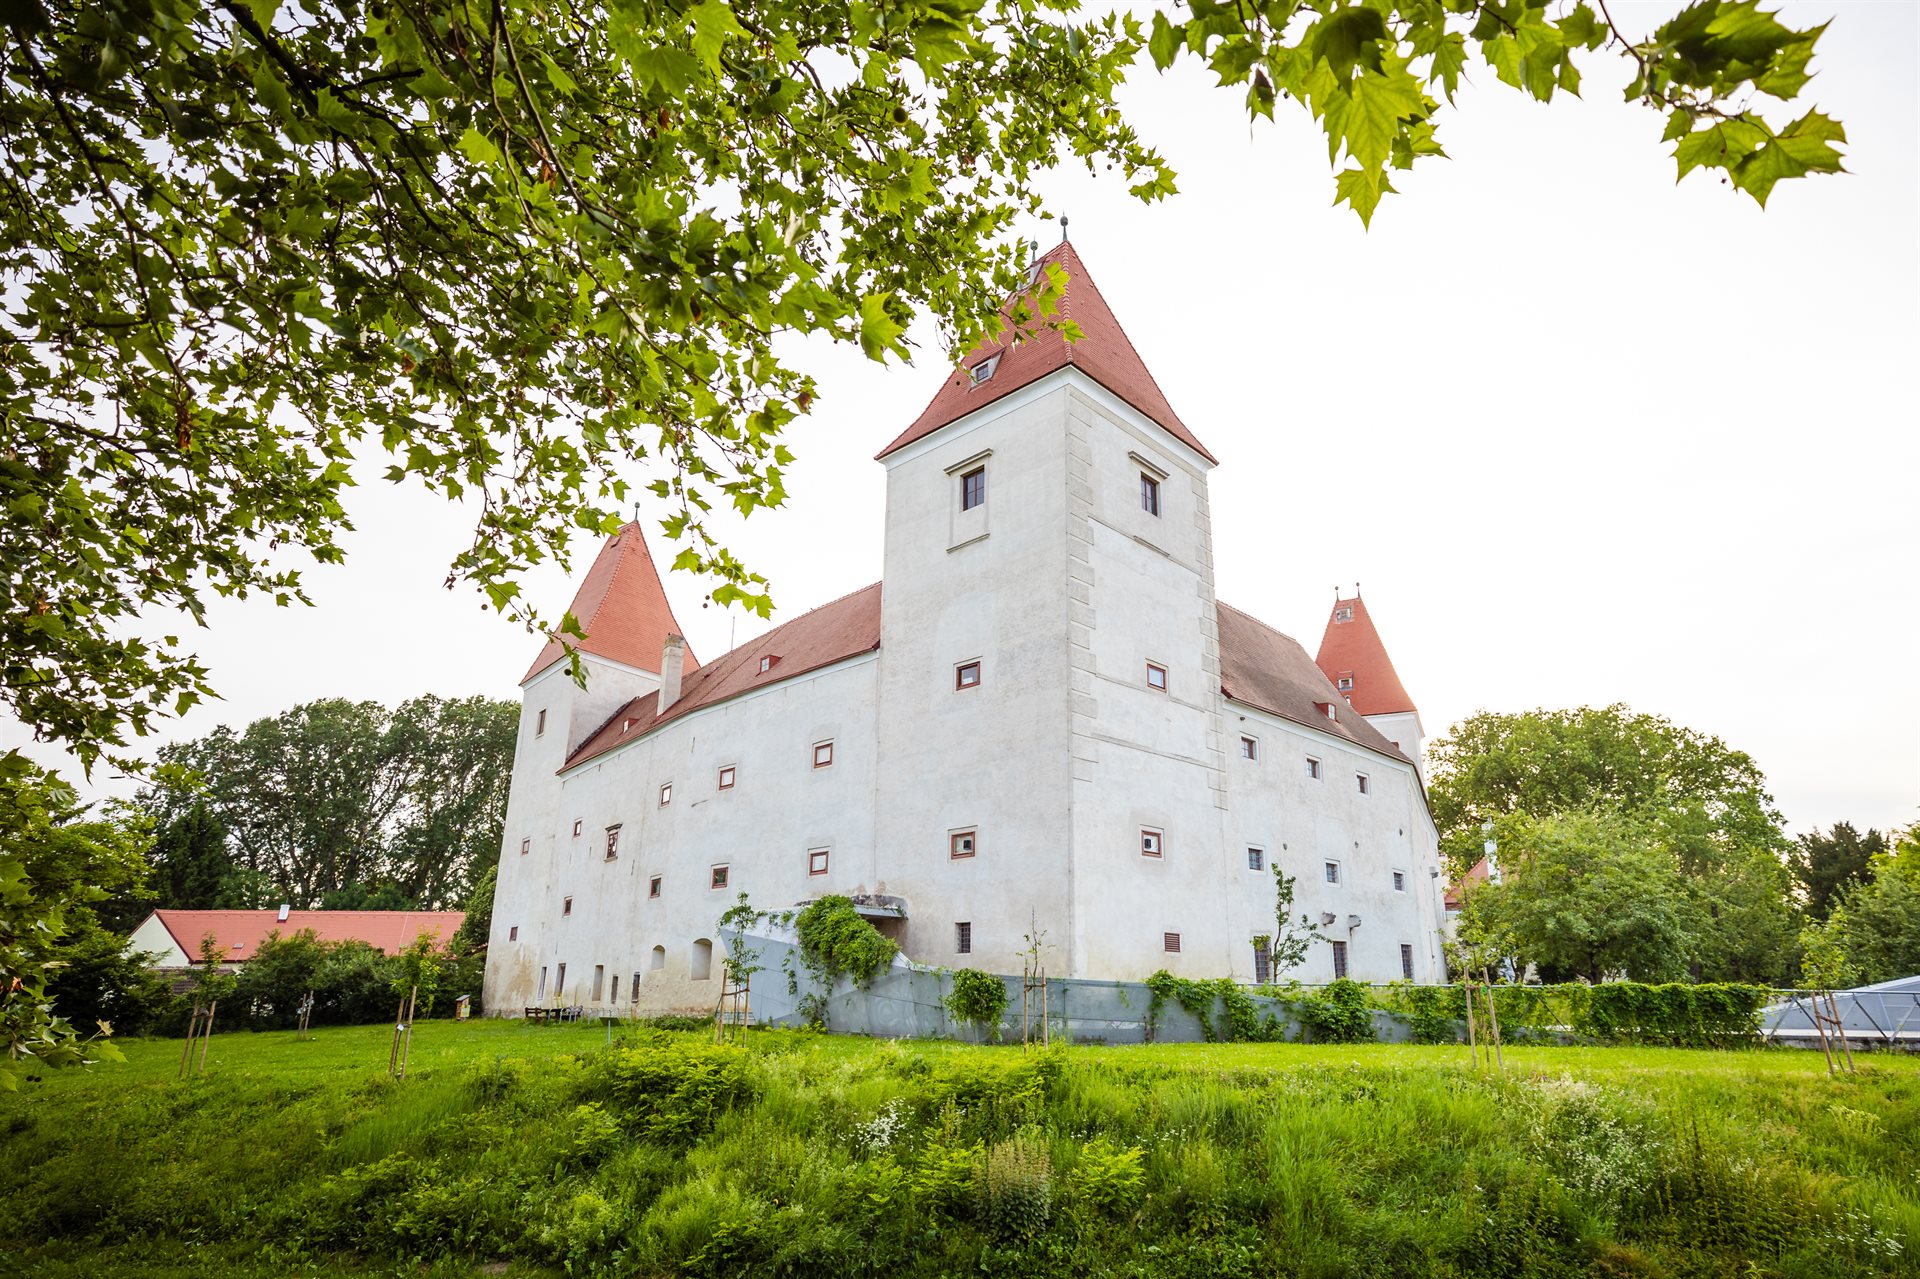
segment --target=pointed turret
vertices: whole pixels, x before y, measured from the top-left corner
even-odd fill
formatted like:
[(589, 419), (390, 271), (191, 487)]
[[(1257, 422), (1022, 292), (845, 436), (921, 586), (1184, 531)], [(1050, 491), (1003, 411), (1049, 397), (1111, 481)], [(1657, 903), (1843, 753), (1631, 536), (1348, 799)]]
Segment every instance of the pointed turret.
[(1356, 586), (1355, 596), (1346, 599), (1337, 594), (1315, 662), (1350, 705), (1418, 766), (1425, 737), (1415, 704), (1402, 684)]
[[(679, 636), (682, 632), (669, 603), (639, 524), (630, 521), (602, 547), (569, 608), (586, 635), (574, 640), (574, 647), (583, 654), (598, 657), (640, 671), (658, 673), (668, 636)], [(550, 638), (521, 682), (526, 683), (565, 657), (565, 649), (558, 638)], [(700, 665), (689, 647), (684, 652), (682, 674), (691, 674)]]
[(1004, 307), (1000, 332), (974, 346), (918, 418), (877, 456), (882, 458), (1071, 364), (1211, 463), (1218, 461), (1179, 419), (1118, 322), (1071, 243), (1064, 240), (1038, 260), (1037, 271), (1057, 262), (1069, 276), (1053, 321), (1073, 320), (1083, 335), (1071, 344), (1056, 330), (1040, 328), (1017, 342), (1014, 321)]

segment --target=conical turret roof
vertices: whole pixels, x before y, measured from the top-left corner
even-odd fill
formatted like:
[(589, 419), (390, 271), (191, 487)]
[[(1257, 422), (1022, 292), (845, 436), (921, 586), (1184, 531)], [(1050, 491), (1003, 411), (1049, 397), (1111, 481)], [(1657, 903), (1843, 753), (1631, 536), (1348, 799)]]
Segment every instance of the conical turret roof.
[[(1076, 321), (1084, 336), (1070, 344), (1057, 330), (1041, 329), (1016, 342), (1016, 326), (1003, 308), (1001, 331), (974, 347), (944, 382), (924, 412), (877, 456), (881, 458), (1071, 364), (1212, 463), (1218, 461), (1180, 420), (1128, 338), (1071, 243), (1064, 240), (1040, 259), (1041, 266), (1058, 262), (1069, 276), (1055, 318)], [(972, 370), (998, 356), (998, 362), (987, 379), (975, 382)]]
[[(637, 520), (627, 524), (605, 543), (585, 577), (569, 609), (586, 634), (574, 640), (575, 649), (644, 671), (658, 671), (667, 634), (683, 634), (673, 613)], [(566, 656), (559, 637), (550, 638), (523, 679), (523, 684)], [(699, 665), (689, 645), (685, 652), (683, 674), (691, 674)]]
[(1356, 592), (1355, 598), (1337, 597), (1320, 644), (1316, 664), (1362, 716), (1415, 711), (1414, 702), (1403, 687), (1363, 601)]

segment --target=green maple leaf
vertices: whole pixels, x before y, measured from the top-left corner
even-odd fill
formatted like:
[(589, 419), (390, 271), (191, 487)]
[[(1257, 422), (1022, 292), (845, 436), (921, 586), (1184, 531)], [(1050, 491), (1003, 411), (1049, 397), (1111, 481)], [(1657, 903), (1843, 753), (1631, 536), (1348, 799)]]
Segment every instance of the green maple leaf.
[(905, 327), (891, 315), (888, 306), (890, 292), (865, 295), (859, 305), (860, 326), (858, 338), (864, 351), (870, 359), (880, 360), (890, 350), (900, 353), (899, 338)]
[(1351, 105), (1342, 121), (1347, 152), (1366, 169), (1378, 169), (1388, 158), (1393, 142), (1403, 131), (1402, 121), (1424, 115), (1424, 104), (1418, 83), (1403, 65), (1388, 65), (1387, 72), (1362, 74), (1354, 80), (1351, 90)]
[(1364, 169), (1348, 168), (1337, 175), (1335, 206), (1344, 201), (1358, 214), (1365, 226), (1370, 226), (1370, 219), (1382, 196), (1394, 191), (1383, 168)]
[(1844, 130), (1838, 122), (1816, 111), (1809, 113), (1732, 167), (1731, 174), (1734, 185), (1750, 194), (1763, 208), (1774, 185), (1781, 179), (1799, 177), (1815, 172), (1834, 173), (1843, 172), (1842, 157), (1833, 144), (1845, 141)]

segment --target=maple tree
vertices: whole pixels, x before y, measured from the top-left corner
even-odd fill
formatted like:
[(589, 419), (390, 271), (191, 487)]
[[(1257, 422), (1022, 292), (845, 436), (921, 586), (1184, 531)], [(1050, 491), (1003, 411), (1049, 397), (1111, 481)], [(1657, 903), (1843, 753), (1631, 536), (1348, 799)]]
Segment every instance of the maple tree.
[(1822, 28), (1794, 32), (1746, 0), (1699, 0), (1644, 38), (1619, 31), (1602, 6), (1537, 0), (1192, 0), (1166, 13), (1078, 18), (1073, 0), (301, 0), (19, 0), (0, 31), (0, 696), (38, 734), (70, 746), (87, 766), (209, 694), (208, 672), (179, 636), (143, 633), (138, 618), (203, 620), (210, 597), (305, 598), (300, 565), (340, 561), (356, 462), (477, 505), (476, 537), (450, 569), (512, 618), (577, 637), (577, 619), (543, 619), (519, 593), (518, 578), (583, 532), (611, 532), (644, 482), (683, 568), (709, 575), (712, 601), (769, 611), (767, 584), (714, 538), (708, 513), (776, 506), (785, 499), (786, 427), (812, 407), (816, 385), (785, 353), (794, 334), (857, 344), (875, 359), (904, 355), (908, 322), (931, 314), (949, 348), (962, 348), (1018, 289), (1021, 324), (1054, 324), (1061, 272), (1030, 280), (1015, 223), (1043, 214), (1037, 183), (1061, 162), (1113, 170), (1144, 200), (1172, 194), (1175, 175), (1115, 105), (1130, 66), (1200, 57), (1261, 116), (1291, 97), (1321, 121), (1337, 159), (1336, 196), (1370, 219), (1393, 170), (1441, 153), (1435, 120), (1474, 55), (1536, 99), (1579, 89), (1577, 59), (1609, 49), (1637, 65), (1630, 96), (1664, 111), (1681, 172), (1708, 166), (1763, 202), (1779, 179), (1839, 169), (1840, 125), (1813, 111), (1773, 126), (1750, 99), (1796, 97)]

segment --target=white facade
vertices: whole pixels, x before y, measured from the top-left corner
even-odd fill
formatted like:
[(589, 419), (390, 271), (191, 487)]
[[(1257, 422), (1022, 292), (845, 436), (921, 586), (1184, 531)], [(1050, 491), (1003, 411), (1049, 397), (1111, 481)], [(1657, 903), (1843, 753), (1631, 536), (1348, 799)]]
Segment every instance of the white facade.
[[(1027, 933), (1041, 930), (1052, 975), (1135, 980), (1163, 967), (1186, 977), (1256, 979), (1254, 936), (1274, 931), (1274, 864), (1297, 878), (1296, 912), (1326, 923), (1305, 965), (1274, 979), (1330, 980), (1339, 942), (1351, 977), (1441, 979), (1437, 837), (1414, 765), (1358, 721), (1283, 714), (1224, 693), (1207, 478), (1213, 463), (1070, 364), (888, 455), (885, 584), (874, 645), (818, 668), (686, 708), (650, 729), (657, 674), (589, 657), (589, 688), (575, 687), (561, 662), (528, 680), (494, 908), (485, 997), (493, 1013), (558, 1002), (660, 1009), (711, 1009), (720, 991), (715, 920), (744, 890), (759, 908), (784, 908), (826, 893), (885, 894), (905, 902), (905, 921), (890, 928), (914, 961), (1018, 973)], [(638, 706), (640, 732), (569, 767), (568, 758), (624, 705)], [(1286, 678), (1340, 698), (1302, 651)], [(984, 468), (985, 502), (963, 510), (963, 476)], [(1145, 509), (1143, 478), (1157, 483), (1158, 514)], [(787, 626), (824, 625), (833, 604)], [(816, 765), (818, 744), (831, 743), (831, 763)], [(977, 662), (977, 683), (957, 673)]]

